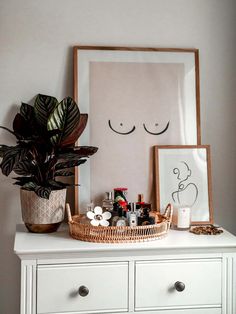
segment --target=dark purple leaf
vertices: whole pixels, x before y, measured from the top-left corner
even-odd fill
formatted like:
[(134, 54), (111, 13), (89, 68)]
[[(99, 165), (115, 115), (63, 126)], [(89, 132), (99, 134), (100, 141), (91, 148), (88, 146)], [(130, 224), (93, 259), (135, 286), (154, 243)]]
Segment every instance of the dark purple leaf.
[(69, 135), (63, 139), (61, 143), (61, 147), (72, 146), (74, 145), (80, 136), (83, 132), (87, 124), (88, 116), (88, 114), (81, 114), (80, 117), (78, 124), (77, 124)]

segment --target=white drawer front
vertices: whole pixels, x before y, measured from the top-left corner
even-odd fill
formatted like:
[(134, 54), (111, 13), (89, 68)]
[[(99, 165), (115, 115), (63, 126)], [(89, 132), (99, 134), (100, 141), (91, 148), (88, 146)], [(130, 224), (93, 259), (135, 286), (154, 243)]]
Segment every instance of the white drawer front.
[[(128, 262), (121, 262), (119, 263), (104, 263), (51, 265), (43, 265), (38, 267), (37, 276), (37, 314), (48, 313), (71, 313), (69, 312), (83, 313), (98, 312), (103, 313), (111, 311), (127, 311), (128, 307)], [(78, 290), (82, 286), (88, 287), (89, 291), (88, 296), (83, 296), (79, 295)]]
[[(176, 260), (166, 261), (144, 262), (136, 262), (136, 277), (135, 300), (135, 306), (136, 310), (151, 310), (157, 308), (171, 308), (169, 309), (189, 307), (195, 308), (205, 306), (207, 307), (212, 306), (221, 307), (221, 286), (222, 266), (221, 259), (210, 260), (204, 259), (202, 260)], [(185, 289), (180, 292), (175, 289), (174, 284), (179, 281), (185, 283)]]
[(194, 309), (190, 308), (192, 309), (173, 310), (159, 310), (147, 312), (148, 311), (139, 311), (135, 313), (142, 314), (222, 314), (222, 312), (221, 308), (208, 308), (198, 309)]

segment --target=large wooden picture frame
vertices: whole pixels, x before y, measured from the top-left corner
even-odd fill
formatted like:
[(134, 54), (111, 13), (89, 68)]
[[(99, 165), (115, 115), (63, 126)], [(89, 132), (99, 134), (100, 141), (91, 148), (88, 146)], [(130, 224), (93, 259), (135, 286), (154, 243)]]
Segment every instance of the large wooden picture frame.
[[(76, 184), (79, 179), (80, 186), (75, 192), (75, 206), (83, 210), (92, 199), (96, 203), (101, 202), (105, 191), (110, 191), (116, 187), (128, 187), (128, 200), (135, 202), (137, 193), (143, 193), (147, 202), (152, 202), (154, 197), (153, 178), (153, 161), (152, 146), (159, 144), (195, 145), (201, 143), (200, 124), (199, 66), (198, 49), (117, 47), (78, 46), (74, 48), (74, 98), (78, 102), (81, 112), (89, 114), (88, 126), (80, 139), (80, 145), (93, 145), (99, 148), (98, 152), (90, 158), (90, 161), (79, 168), (79, 178), (76, 171)], [(78, 192), (80, 196), (78, 201)]]
[(156, 208), (162, 212), (168, 203), (172, 203), (174, 207), (187, 206), (191, 208), (192, 224), (204, 224), (213, 223), (212, 189), (211, 172), (210, 145), (190, 145), (172, 146), (168, 145), (166, 146), (155, 146), (155, 166), (156, 188)]

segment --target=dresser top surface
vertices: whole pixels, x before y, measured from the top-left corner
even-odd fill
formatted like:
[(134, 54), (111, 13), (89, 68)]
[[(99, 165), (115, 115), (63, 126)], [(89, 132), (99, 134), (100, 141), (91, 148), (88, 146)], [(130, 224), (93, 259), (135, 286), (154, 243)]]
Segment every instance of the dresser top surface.
[(236, 250), (236, 237), (227, 231), (225, 229), (222, 234), (216, 235), (196, 235), (186, 231), (170, 230), (166, 237), (158, 240), (136, 243), (120, 243), (116, 244), (106, 243), (97, 243), (85, 242), (73, 239), (70, 237), (67, 225), (61, 226), (57, 232), (49, 234), (41, 234), (29, 233), (26, 229), (24, 225), (17, 225), (15, 239), (14, 252), (19, 255), (35, 254), (40, 253), (40, 254), (55, 253), (81, 253), (111, 251), (127, 251), (150, 250), (161, 250), (161, 251), (173, 249), (197, 249), (220, 248), (232, 248)]

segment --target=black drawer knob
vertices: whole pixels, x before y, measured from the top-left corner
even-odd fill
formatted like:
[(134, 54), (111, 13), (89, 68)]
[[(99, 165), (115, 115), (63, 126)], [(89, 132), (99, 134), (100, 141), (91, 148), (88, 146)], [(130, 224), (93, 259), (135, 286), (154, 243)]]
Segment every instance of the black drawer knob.
[(79, 295), (83, 297), (87, 296), (89, 293), (89, 289), (85, 286), (80, 286), (78, 290)]
[(174, 286), (176, 290), (180, 292), (184, 291), (185, 287), (185, 284), (182, 282), (178, 281), (176, 282), (175, 282)]

